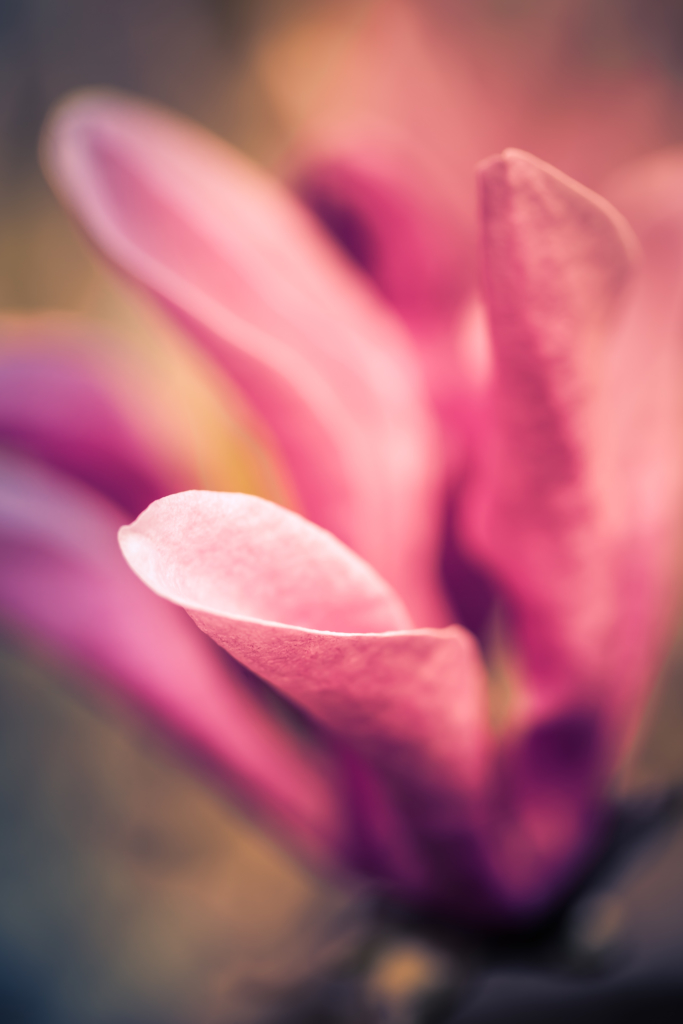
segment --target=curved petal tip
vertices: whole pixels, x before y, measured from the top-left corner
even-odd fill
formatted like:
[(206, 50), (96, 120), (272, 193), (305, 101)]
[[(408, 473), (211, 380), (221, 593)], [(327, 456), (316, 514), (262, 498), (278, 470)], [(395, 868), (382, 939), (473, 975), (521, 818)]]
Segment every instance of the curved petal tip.
[(327, 531), (266, 500), (245, 494), (190, 491), (157, 500), (131, 525), (120, 530), (120, 545), (130, 566), (156, 593), (185, 608), (312, 629), (348, 633), (387, 632), (411, 627), (409, 616), (391, 587), (366, 563)]

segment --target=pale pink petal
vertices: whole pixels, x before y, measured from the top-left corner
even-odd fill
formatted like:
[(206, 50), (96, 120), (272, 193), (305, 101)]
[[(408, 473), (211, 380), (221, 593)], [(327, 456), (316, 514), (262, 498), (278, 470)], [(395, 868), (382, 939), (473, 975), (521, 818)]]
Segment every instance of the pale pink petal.
[(132, 560), (149, 585), (165, 594), (169, 587), (181, 586), (186, 598), (202, 608), (219, 607), (226, 612), (318, 630), (371, 633), (410, 628), (411, 620), (400, 599), (374, 570), (327, 531), (315, 527), (299, 515), (257, 497), (233, 493), (189, 491), (153, 504), (133, 525), (122, 529), (121, 540), (127, 559)]
[(407, 336), (309, 215), (285, 190), (220, 141), (153, 107), (113, 95), (95, 93), (72, 99), (58, 111), (46, 138), (45, 154), (58, 188), (93, 239), (110, 260), (147, 289), (203, 345), (242, 388), (270, 430), (294, 478), (306, 515), (335, 533), (375, 566), (399, 591), (421, 622), (442, 622), (445, 614), (437, 585), (440, 469), (435, 451), (434, 428), (423, 394), (422, 378)]
[[(63, 327), (36, 326), (30, 332), (24, 328), (16, 332), (22, 348), (8, 346), (0, 359), (0, 440), (4, 446), (39, 458), (89, 484), (132, 514), (137, 514), (156, 498), (179, 489), (191, 482), (169, 466), (161, 451), (126, 416), (116, 393), (114, 369), (107, 360), (97, 364), (87, 350), (96, 340), (82, 329), (65, 331)], [(12, 329), (5, 325), (2, 329), (3, 342), (13, 341)]]
[(258, 498), (243, 495), (189, 492), (157, 501), (130, 526), (120, 530), (121, 547), (132, 567), (155, 592), (186, 609), (198, 625), (234, 656), (356, 747), (389, 785), (402, 817), (408, 818), (418, 849), (412, 853), (406, 837), (396, 838), (393, 869), (405, 886), (433, 895), (436, 889), (449, 904), (462, 905), (470, 900), (463, 874), (481, 871), (481, 858), (472, 855), (471, 830), (488, 783), (489, 745), (483, 671), (473, 639), (461, 628), (413, 630), (396, 596), (377, 574), (331, 535), (293, 513)]
[(154, 595), (128, 570), (116, 542), (116, 532), (126, 515), (86, 486), (26, 458), (5, 454), (0, 459), (0, 615), (4, 622), (94, 676), (104, 686), (134, 702), (264, 812), (266, 816), (311, 853), (338, 864), (348, 857), (352, 843), (340, 804), (336, 768), (314, 745), (307, 749), (265, 709), (236, 666), (221, 661), (186, 616)]

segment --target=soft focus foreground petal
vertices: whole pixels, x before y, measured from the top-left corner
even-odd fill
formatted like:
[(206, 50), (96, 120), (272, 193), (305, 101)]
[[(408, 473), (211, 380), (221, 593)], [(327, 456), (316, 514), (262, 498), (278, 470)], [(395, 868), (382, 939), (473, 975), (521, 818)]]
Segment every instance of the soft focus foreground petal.
[[(119, 534), (124, 554), (135, 571), (156, 593), (185, 608), (200, 627), (234, 656), (360, 750), (390, 788), (402, 818), (409, 821), (416, 849), (394, 824), (393, 850), (376, 838), (402, 885), (460, 907), (481, 901), (481, 867), (472, 842), (473, 823), (483, 812), (481, 802), (488, 781), (489, 747), (483, 671), (473, 638), (460, 628), (413, 630), (392, 590), (370, 568), (331, 535), (296, 515), (261, 499), (244, 495), (189, 492), (159, 500)], [(371, 820), (362, 824), (371, 831), (384, 823)], [(477, 893), (469, 892), (470, 875)]]
[(109, 688), (134, 701), (252, 802), (310, 853), (339, 862), (348, 844), (338, 812), (338, 799), (331, 781), (329, 763), (312, 750), (310, 760), (292, 734), (278, 724), (250, 690), (238, 667), (221, 663), (187, 619), (144, 587), (127, 567), (116, 544), (116, 533), (126, 514), (85, 486), (26, 458), (3, 454), (0, 458), (0, 614), (5, 622), (62, 656), (92, 672)]
[(152, 501), (191, 482), (189, 470), (184, 475), (166, 459), (160, 445), (128, 418), (117, 395), (117, 383), (124, 392), (126, 382), (109, 359), (96, 362), (86, 346), (96, 340), (83, 329), (65, 331), (64, 327), (47, 324), (13, 330), (10, 324), (0, 324), (0, 332), (5, 349), (0, 353), (0, 441), (2, 445), (41, 459), (90, 485), (130, 513), (137, 514)]
[(481, 177), (486, 293), (492, 335), (494, 374), (488, 420), (477, 457), (478, 464), (466, 498), (462, 528), (468, 544), (501, 586), (531, 679), (537, 686), (577, 698), (582, 685), (591, 687), (605, 672), (605, 644), (613, 626), (620, 585), (616, 583), (607, 527), (611, 510), (605, 504), (622, 499), (602, 488), (595, 468), (602, 421), (600, 406), (609, 337), (637, 247), (626, 222), (606, 202), (534, 158), (512, 149), (482, 166)]
[(95, 93), (72, 99), (59, 110), (46, 137), (45, 154), (58, 188), (97, 245), (120, 268), (148, 290), (218, 361), (240, 386), (271, 431), (292, 474), (307, 515), (339, 536), (378, 569), (407, 601), (419, 622), (438, 623), (446, 618), (437, 584), (440, 469), (419, 369), (408, 338), (310, 216), (287, 192), (223, 143), (153, 107), (112, 95)]

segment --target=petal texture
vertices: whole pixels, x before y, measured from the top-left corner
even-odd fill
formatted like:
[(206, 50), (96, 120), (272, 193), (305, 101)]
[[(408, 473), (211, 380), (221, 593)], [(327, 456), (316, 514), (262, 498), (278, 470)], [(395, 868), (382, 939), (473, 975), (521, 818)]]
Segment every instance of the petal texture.
[(681, 500), (680, 417), (680, 289), (681, 223), (677, 215), (666, 217), (659, 200), (645, 199), (658, 176), (651, 169), (621, 181), (623, 208), (640, 209), (641, 258), (634, 234), (614, 207), (523, 152), (509, 151), (483, 165), (481, 175), (487, 303), (492, 334), (493, 386), (459, 524), (461, 538), (499, 586), (504, 616), (503, 657), (517, 693), (500, 749), (499, 840), (500, 865), (511, 880), (518, 862), (520, 893), (529, 869), (548, 880), (564, 865), (576, 865), (595, 840), (609, 780), (637, 725), (673, 620)]
[(437, 872), (429, 851), (438, 843), (444, 848), (451, 892), (444, 897), (454, 903), (463, 902), (463, 874), (467, 857), (461, 848), (485, 788), (490, 757), (483, 672), (472, 637), (456, 626), (441, 630), (410, 630), (404, 611), (386, 583), (332, 536), (294, 514), (257, 498), (243, 495), (190, 492), (156, 501), (136, 522), (120, 531), (122, 549), (131, 566), (154, 591), (186, 609), (199, 626), (239, 660), (298, 703), (333, 732), (350, 741), (388, 785), (401, 819), (409, 821), (415, 846), (395, 828), (391, 870), (413, 891), (444, 893), (443, 863)]
[(482, 418), (458, 521), (458, 541), (494, 580), (502, 614), (502, 673), (513, 696), (499, 752), (498, 810), (489, 846), (511, 893), (533, 902), (533, 876), (547, 898), (586, 855), (599, 834), (607, 784), (634, 723), (633, 693), (652, 685), (653, 620), (642, 614), (642, 592), (654, 597), (633, 492), (643, 486), (642, 467), (629, 462), (624, 418), (617, 414), (620, 388), (639, 389), (641, 381), (627, 373), (615, 387), (628, 347), (621, 325), (632, 304), (639, 245), (627, 223), (607, 202), (531, 156), (511, 149), (481, 166), (485, 291), (492, 341), (492, 386)]
[(481, 172), (483, 226), (488, 308), (492, 333), (494, 376), (487, 426), (478, 455), (477, 471), (465, 501), (464, 532), (468, 543), (495, 578), (509, 604), (531, 679), (538, 685), (553, 681), (555, 693), (566, 688), (575, 696), (581, 681), (588, 686), (604, 672), (605, 642), (612, 628), (619, 598), (609, 537), (610, 502), (619, 502), (620, 495), (611, 496), (599, 478), (605, 367), (620, 297), (628, 281), (636, 245), (625, 221), (603, 200), (527, 154), (509, 151), (485, 164)]
[(238, 667), (221, 663), (184, 616), (149, 592), (127, 568), (116, 543), (116, 532), (126, 514), (86, 486), (28, 459), (5, 454), (0, 457), (0, 613), (5, 622), (77, 665), (85, 667), (111, 689), (134, 701), (211, 766), (308, 851), (338, 863), (344, 858), (350, 840), (339, 809), (334, 770), (324, 755), (306, 750), (271, 715), (248, 686)]
[(159, 300), (240, 385), (272, 433), (291, 472), (307, 515), (339, 536), (378, 569), (403, 596), (420, 622), (437, 623), (444, 618), (442, 598), (436, 586), (438, 509), (441, 473), (434, 447), (434, 426), (427, 411), (419, 369), (404, 331), (328, 241), (313, 219), (284, 190), (218, 140), (152, 107), (110, 95), (93, 94), (71, 100), (58, 113), (46, 138), (45, 151), (55, 183), (94, 241), (111, 260)]

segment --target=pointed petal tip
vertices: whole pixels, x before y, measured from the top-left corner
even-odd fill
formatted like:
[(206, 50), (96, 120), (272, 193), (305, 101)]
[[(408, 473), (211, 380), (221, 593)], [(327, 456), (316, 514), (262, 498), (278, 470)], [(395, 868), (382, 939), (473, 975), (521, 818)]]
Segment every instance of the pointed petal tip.
[(551, 165), (523, 150), (512, 147), (508, 147), (499, 153), (494, 154), (480, 161), (476, 166), (476, 172), (479, 179), (484, 182), (498, 178), (506, 180), (512, 185), (519, 179), (539, 177), (544, 174), (559, 175), (569, 181), (571, 180)]
[[(492, 155), (479, 163), (476, 170), (484, 206), (488, 206), (492, 199), (498, 206), (501, 192), (519, 196), (523, 193), (530, 194), (547, 203), (551, 196), (562, 196), (565, 202), (585, 211), (592, 210), (593, 214), (608, 222), (624, 265), (624, 272), (628, 272), (640, 259), (640, 246), (636, 234), (627, 220), (607, 199), (582, 184), (549, 163), (521, 149), (510, 147), (497, 154)], [(498, 199), (493, 199), (493, 192), (498, 193)]]

